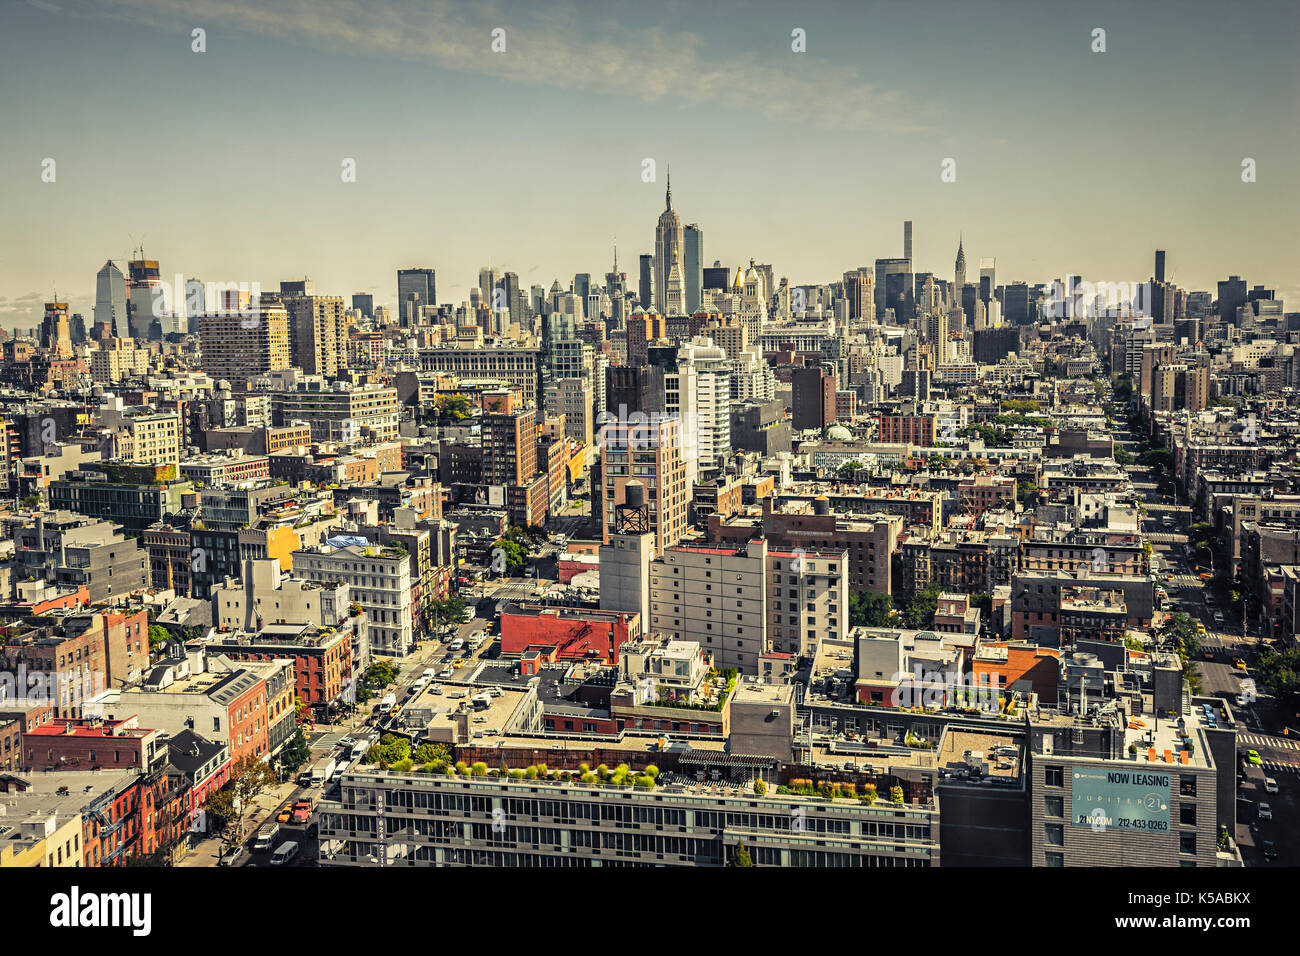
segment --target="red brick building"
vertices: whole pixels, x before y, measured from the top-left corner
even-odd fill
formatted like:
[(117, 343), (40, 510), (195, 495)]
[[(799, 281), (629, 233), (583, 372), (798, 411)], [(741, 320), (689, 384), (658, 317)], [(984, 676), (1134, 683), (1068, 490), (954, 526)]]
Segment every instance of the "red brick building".
[(135, 717), (106, 721), (96, 716), (80, 719), (56, 717), (48, 723), (33, 728), (22, 736), (26, 769), (37, 771), (123, 769), (146, 771), (152, 767), (158, 753), (160, 734), (157, 730), (140, 728)]
[(635, 612), (598, 611), (584, 608), (558, 608), (532, 604), (517, 604), (507, 608), (501, 612), (501, 650), (503, 654), (522, 654), (530, 648), (555, 648), (556, 657), (561, 660), (595, 660), (609, 664), (618, 663), (618, 648), (629, 639), (639, 636), (641, 632), (640, 615)]

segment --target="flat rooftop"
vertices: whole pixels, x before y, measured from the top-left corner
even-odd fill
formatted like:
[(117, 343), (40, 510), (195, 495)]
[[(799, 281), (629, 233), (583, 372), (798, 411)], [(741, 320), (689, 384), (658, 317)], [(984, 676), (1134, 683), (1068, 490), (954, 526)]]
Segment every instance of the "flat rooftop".
[(960, 730), (949, 730), (943, 736), (937, 756), (938, 766), (946, 770), (957, 771), (968, 768), (966, 753), (983, 753), (987, 768), (987, 776), (1009, 780), (1019, 780), (1023, 767), (1023, 747), (1019, 735)]

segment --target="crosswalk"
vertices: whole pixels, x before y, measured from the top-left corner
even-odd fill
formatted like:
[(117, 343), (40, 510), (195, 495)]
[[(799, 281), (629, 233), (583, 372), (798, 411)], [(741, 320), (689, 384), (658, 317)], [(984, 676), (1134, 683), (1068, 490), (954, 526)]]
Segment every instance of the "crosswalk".
[(1297, 760), (1278, 759), (1260, 754), (1263, 762), (1259, 765), (1266, 774), (1288, 773), (1300, 775), (1300, 742), (1287, 738), (1268, 736), (1250, 733), (1239, 733), (1237, 737), (1238, 744), (1250, 749), (1261, 748), (1272, 748), (1296, 752)]
[(1197, 575), (1185, 574), (1174, 575), (1169, 578), (1170, 582), (1184, 588), (1202, 588), (1204, 585)]
[(1238, 741), (1250, 747), (1268, 747), (1300, 751), (1300, 743), (1289, 738), (1259, 735), (1250, 733), (1238, 734)]
[(1260, 765), (1266, 774), (1289, 773), (1300, 774), (1300, 763), (1288, 763), (1270, 759), (1264, 758), (1261, 765)]

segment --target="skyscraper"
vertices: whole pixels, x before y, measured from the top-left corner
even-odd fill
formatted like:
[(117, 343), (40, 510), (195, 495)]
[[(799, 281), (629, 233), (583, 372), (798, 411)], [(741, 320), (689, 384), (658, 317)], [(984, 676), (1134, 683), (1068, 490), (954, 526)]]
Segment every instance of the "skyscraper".
[(607, 273), (605, 277), (606, 283), (606, 290), (611, 300), (615, 301), (622, 299), (627, 289), (627, 275), (619, 271), (617, 260), (617, 248), (616, 243), (613, 250), (613, 264), (611, 272)]
[[(163, 315), (155, 315), (155, 310), (163, 305), (164, 299), (158, 295), (161, 284), (159, 265), (157, 260), (147, 260), (142, 257), (129, 262), (128, 272), (129, 276), (128, 295), (129, 331), (131, 336), (142, 341), (150, 339), (152, 331), (156, 333), (155, 338), (161, 338)], [(159, 321), (158, 330), (152, 327), (156, 317)]]
[(527, 311), (524, 293), (517, 273), (511, 272), (506, 272), (501, 275), (500, 284), (504, 294), (504, 300), (503, 304), (509, 311), (510, 322), (522, 323)]
[(363, 317), (368, 319), (373, 318), (374, 312), (373, 294), (356, 293), (351, 296), (351, 302), (352, 308), (360, 311)]
[(41, 331), (41, 345), (49, 351), (54, 358), (67, 358), (73, 356), (70, 327), (69, 307), (68, 303), (50, 302), (45, 304), (44, 316)]
[(106, 323), (115, 337), (127, 331), (127, 301), (125, 277), (111, 260), (106, 262), (97, 274), (96, 287), (96, 299), (93, 314), (94, 324)]
[(1232, 275), (1225, 281), (1217, 282), (1218, 306), (1221, 322), (1227, 325), (1234, 325), (1236, 321), (1237, 309), (1247, 302), (1247, 294), (1246, 283), (1238, 276)]
[(875, 265), (876, 278), (875, 283), (875, 294), (877, 318), (883, 320), (885, 309), (893, 309), (895, 323), (910, 323), (914, 313), (914, 296), (910, 260), (905, 259), (877, 259)]
[(692, 313), (700, 308), (702, 302), (703, 256), (703, 232), (698, 224), (690, 224), (684, 227), (684, 253), (685, 309), (687, 313)]
[(521, 485), (538, 473), (537, 444), (537, 409), (516, 409), (513, 393), (508, 389), (483, 393), (483, 414), (480, 419), (483, 460), (483, 481), (488, 484)]
[(603, 490), (601, 494), (592, 494), (593, 507), (601, 507), (602, 540), (606, 545), (616, 528), (618, 507), (627, 503), (625, 488), (630, 482), (649, 483), (649, 530), (654, 535), (656, 556), (679, 542), (687, 530), (687, 512), (690, 493), (685, 464), (682, 459), (679, 420), (662, 418), (645, 423), (620, 420), (606, 421), (601, 428)]
[(966, 262), (962, 239), (959, 235), (959, 248), (957, 254), (955, 263), (954, 286), (954, 295), (959, 297), (966, 282)]
[(638, 298), (640, 306), (644, 309), (650, 309), (654, 307), (654, 294), (655, 290), (654, 279), (654, 255), (644, 254), (639, 257), (639, 275)]
[(284, 305), (275, 297), (263, 297), (257, 302), (227, 300), (209, 304), (211, 308), (200, 317), (200, 344), (203, 366), (214, 381), (227, 380), (234, 388), (242, 389), (250, 378), (265, 372), (289, 367), (291, 362), (289, 346), (289, 317)]
[(731, 275), (730, 270), (715, 259), (713, 266), (703, 268), (701, 300), (704, 291), (717, 290), (725, 291), (729, 288)]
[(1155, 281), (1163, 283), (1165, 278), (1165, 250), (1156, 250), (1155, 255)]
[(283, 300), (288, 316), (289, 345), (292, 363), (307, 373), (333, 377), (347, 367), (347, 353), (348, 337), (342, 296), (285, 296)]
[(912, 252), (912, 231), (913, 223), (910, 221), (904, 221), (904, 242), (903, 257), (911, 262), (913, 257)]
[(479, 276), (478, 287), (482, 295), (483, 301), (491, 303), (493, 291), (497, 286), (499, 282), (499, 271), (494, 267), (488, 266), (480, 267)]
[(989, 257), (983, 257), (980, 262), (979, 298), (987, 305), (993, 297), (996, 286), (995, 271), (995, 258)]
[(671, 191), (671, 180), (669, 171), (665, 198), (666, 208), (659, 218), (656, 229), (654, 266), (655, 306), (660, 313), (668, 313), (668, 280), (675, 264), (681, 276), (683, 247), (684, 243), (682, 222), (672, 206)]
[[(417, 318), (419, 308), (425, 305), (436, 305), (436, 293), (435, 270), (427, 268), (412, 268), (398, 271), (398, 321), (404, 325), (409, 325)], [(409, 303), (415, 304), (408, 308)]]

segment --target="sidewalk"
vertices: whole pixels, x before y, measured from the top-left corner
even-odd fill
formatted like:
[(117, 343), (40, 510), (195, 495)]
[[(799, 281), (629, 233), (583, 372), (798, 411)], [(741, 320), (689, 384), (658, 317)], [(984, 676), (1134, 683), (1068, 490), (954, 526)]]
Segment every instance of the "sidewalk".
[[(245, 812), (242, 844), (251, 838), (262, 825), (269, 820), (273, 820), (277, 811), (288, 799), (295, 789), (295, 784), (291, 781), (272, 788), (260, 794), (252, 801), (252, 806)], [(191, 849), (178, 865), (184, 867), (216, 867), (220, 852), (221, 840), (215, 836), (210, 836)]]

